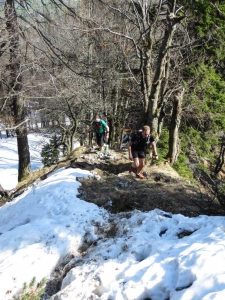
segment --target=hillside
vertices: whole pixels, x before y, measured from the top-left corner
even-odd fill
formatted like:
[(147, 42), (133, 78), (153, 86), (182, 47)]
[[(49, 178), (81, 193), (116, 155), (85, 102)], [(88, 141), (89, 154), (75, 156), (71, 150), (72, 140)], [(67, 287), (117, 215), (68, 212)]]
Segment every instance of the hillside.
[(216, 199), (210, 192), (210, 188), (208, 184), (204, 183), (193, 184), (181, 178), (177, 172), (166, 162), (160, 164), (156, 161), (148, 162), (143, 170), (148, 175), (145, 180), (138, 179), (128, 173), (130, 163), (126, 149), (124, 152), (110, 150), (109, 154), (97, 155), (94, 149), (83, 148), (82, 153), (72, 161), (71, 166), (87, 169), (96, 175), (95, 177), (87, 180), (81, 179), (82, 185), (79, 190), (80, 194), (80, 198), (106, 208), (112, 212), (118, 212), (136, 209), (143, 211), (148, 211), (157, 208), (173, 214), (181, 214), (192, 217), (200, 214), (213, 215), (224, 215), (224, 210)]
[(149, 211), (157, 208), (169, 213), (176, 214), (181, 214), (192, 217), (202, 214), (211, 215), (225, 215), (224, 210), (211, 192), (208, 182), (200, 182), (193, 184), (181, 178), (177, 172), (166, 162), (160, 164), (156, 161), (148, 162), (144, 169), (147, 175), (146, 180), (137, 179), (128, 173), (130, 162), (128, 158), (127, 150), (120, 151), (112, 150), (105, 154), (97, 154), (95, 149), (84, 147), (79, 147), (70, 158), (61, 160), (57, 166), (41, 169), (31, 174), (30, 178), (25, 181), (20, 183), (14, 190), (6, 193), (8, 200), (20, 194), (33, 182), (39, 178), (43, 180), (51, 173), (57, 169), (64, 167), (80, 168), (91, 171), (94, 175), (88, 179), (78, 179), (82, 184), (79, 190), (79, 197), (88, 202), (93, 202), (99, 206), (101, 206), (114, 213), (128, 211), (136, 209), (142, 211)]
[[(223, 264), (220, 273), (216, 267), (213, 273), (210, 266), (218, 266), (224, 254), (222, 244), (224, 240), (223, 218), (218, 217), (209, 219), (206, 215), (224, 215), (224, 211), (216, 200), (212, 198), (204, 185), (193, 185), (181, 178), (166, 162), (161, 164), (155, 161), (144, 168), (148, 178), (144, 180), (137, 179), (128, 173), (130, 162), (127, 157), (127, 150), (121, 151), (110, 150), (108, 154), (98, 155), (93, 148), (80, 147), (68, 158), (61, 159), (58, 165), (40, 169), (32, 173), (27, 180), (19, 183), (14, 190), (4, 192), (8, 201), (23, 193), (13, 204), (2, 207), (1, 228), (1, 241), (3, 246), (0, 259), (5, 271), (1, 275), (7, 286), (2, 287), (0, 291), (6, 300), (12, 300), (10, 293), (14, 292), (35, 275), (38, 281), (44, 277), (48, 277), (43, 300), (55, 299), (75, 298), (85, 291), (85, 299), (96, 299), (110, 288), (111, 284), (99, 279), (106, 277), (117, 283), (119, 293), (127, 286), (121, 286), (121, 280), (131, 270), (133, 275), (127, 281), (142, 283), (145, 290), (151, 280), (153, 286), (148, 293), (162, 291), (166, 294), (165, 299), (169, 299), (169, 293), (189, 293), (196, 289), (195, 285), (201, 286), (202, 294), (206, 294), (205, 287), (200, 280), (205, 280), (206, 275), (221, 282), (224, 274)], [(147, 297), (143, 292), (138, 299), (160, 299), (156, 297)], [(111, 270), (108, 266), (109, 262), (113, 267), (115, 278), (111, 277)], [(187, 264), (189, 267), (185, 280), (179, 281), (187, 269)], [(133, 274), (133, 267), (140, 266), (140, 271)], [(195, 282), (190, 284), (190, 275), (194, 273)], [(154, 277), (159, 276), (159, 284), (155, 285)], [(213, 260), (216, 247), (218, 261)], [(184, 256), (184, 243), (189, 255)], [(167, 276), (160, 276), (164, 267)], [(136, 252), (134, 263), (129, 263)], [(178, 257), (186, 258), (184, 262), (179, 261)], [(10, 247), (11, 254), (4, 257)], [(108, 210), (99, 209), (94, 203)], [(118, 265), (122, 277), (118, 277)], [(80, 169), (89, 170), (92, 175)], [(150, 263), (143, 267), (143, 261)], [(25, 272), (21, 274), (21, 264)], [(152, 271), (152, 280), (148, 274)], [(177, 282), (171, 282), (172, 276)], [(168, 281), (169, 288), (164, 289)], [(171, 263), (171, 256), (176, 263)], [(23, 259), (20, 251), (24, 251)], [(189, 215), (194, 218), (184, 218)], [(125, 270), (120, 269), (124, 264)], [(79, 201), (78, 197), (86, 201)], [(167, 250), (165, 259), (165, 246)], [(214, 290), (218, 291), (214, 284)], [(194, 217), (203, 214), (198, 218)], [(135, 285), (134, 290), (138, 290)]]

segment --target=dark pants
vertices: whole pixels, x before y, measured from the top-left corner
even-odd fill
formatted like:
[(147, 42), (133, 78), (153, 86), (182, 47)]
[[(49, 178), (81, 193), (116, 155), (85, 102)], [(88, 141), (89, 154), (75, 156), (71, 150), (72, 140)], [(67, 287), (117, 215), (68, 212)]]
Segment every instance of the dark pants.
[(145, 158), (146, 156), (146, 151), (142, 150), (135, 150), (132, 148), (131, 148), (133, 159), (136, 158)]
[(96, 138), (97, 144), (99, 147), (103, 147), (105, 138), (105, 133), (96, 133)]

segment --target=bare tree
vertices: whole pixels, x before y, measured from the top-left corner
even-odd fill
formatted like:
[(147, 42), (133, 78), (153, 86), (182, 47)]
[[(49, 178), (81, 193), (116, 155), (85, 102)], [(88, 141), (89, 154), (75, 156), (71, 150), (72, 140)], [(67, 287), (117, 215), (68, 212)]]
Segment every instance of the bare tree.
[(27, 176), (30, 172), (30, 157), (28, 141), (27, 134), (27, 130), (25, 120), (25, 109), (23, 100), (19, 93), (22, 89), (22, 82), (21, 65), (19, 49), (19, 26), (17, 20), (17, 16), (14, 4), (14, 0), (5, 0), (5, 7), (6, 29), (8, 32), (8, 36), (9, 62), (8, 68), (9, 72), (9, 77), (8, 90), (7, 101), (11, 102), (13, 113), (14, 123), (16, 127), (17, 143), (19, 160), (18, 173), (18, 180), (20, 181)]
[(177, 83), (173, 83), (172, 88), (170, 75), (171, 67), (171, 51), (177, 49), (176, 53), (179, 53), (179, 47), (173, 45), (174, 37), (178, 29), (178, 26), (185, 17), (185, 13), (181, 9), (182, 7), (175, 0), (165, 1), (122, 1), (98, 1), (108, 8), (112, 15), (116, 16), (114, 24), (109, 23), (104, 27), (95, 19), (94, 21), (97, 28), (108, 31), (112, 34), (128, 40), (139, 61), (139, 73), (135, 75), (135, 60), (126, 59), (127, 69), (132, 75), (134, 80), (138, 83), (142, 91), (142, 101), (143, 106), (142, 123), (148, 123), (152, 128), (152, 130), (160, 134), (160, 122), (162, 122), (162, 111), (168, 98), (169, 91), (175, 87)]
[(171, 120), (169, 131), (169, 151), (167, 156), (169, 159), (171, 164), (172, 164), (177, 160), (180, 150), (179, 132), (180, 122), (181, 124), (182, 110), (182, 105), (184, 93), (184, 89), (178, 91), (174, 98), (173, 105)]

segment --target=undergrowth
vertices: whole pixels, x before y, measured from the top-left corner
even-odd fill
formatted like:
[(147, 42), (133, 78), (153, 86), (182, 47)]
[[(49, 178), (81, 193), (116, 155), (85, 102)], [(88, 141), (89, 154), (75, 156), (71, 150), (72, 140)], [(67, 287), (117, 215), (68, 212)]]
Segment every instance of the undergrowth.
[(218, 192), (217, 192), (218, 194), (218, 198), (220, 203), (224, 208), (225, 206), (225, 183), (221, 183), (218, 188)]
[(193, 172), (192, 171), (188, 166), (188, 159), (185, 154), (184, 152), (181, 152), (178, 157), (177, 161), (174, 163), (172, 167), (177, 171), (179, 175), (185, 179), (186, 179), (191, 182), (194, 182), (193, 176)]
[(42, 295), (43, 295), (45, 290), (46, 280), (45, 278), (42, 279), (40, 283), (36, 284), (36, 279), (34, 276), (33, 278), (29, 284), (27, 286), (27, 283), (24, 283), (22, 290), (19, 296), (14, 297), (13, 299), (18, 300), (41, 300)]
[(0, 196), (0, 206), (3, 206), (7, 201), (7, 200), (6, 196)]
[[(179, 155), (177, 160), (172, 166), (178, 173), (181, 177), (191, 182), (194, 182), (192, 170), (188, 167), (188, 154), (186, 150), (187, 148), (187, 143), (186, 139), (182, 139), (182, 135), (181, 137), (181, 147)], [(168, 152), (168, 148), (169, 132), (167, 128), (163, 128), (160, 138), (160, 139), (157, 144), (157, 148), (159, 153), (159, 162), (164, 161), (162, 160), (167, 159)]]

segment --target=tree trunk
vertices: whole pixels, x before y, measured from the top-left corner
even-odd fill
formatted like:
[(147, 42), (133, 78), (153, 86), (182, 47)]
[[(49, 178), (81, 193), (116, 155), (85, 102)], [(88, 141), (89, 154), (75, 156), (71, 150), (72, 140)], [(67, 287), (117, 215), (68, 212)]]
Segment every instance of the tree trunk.
[(168, 22), (168, 27), (165, 32), (164, 39), (161, 46), (157, 63), (156, 65), (157, 67), (151, 89), (151, 92), (149, 96), (149, 105), (147, 115), (147, 121), (146, 123), (150, 125), (153, 132), (157, 132), (159, 134), (160, 129), (159, 128), (159, 118), (162, 123), (162, 110), (165, 104), (166, 98), (164, 93), (167, 85), (168, 85), (169, 76), (170, 62), (170, 49), (173, 39), (174, 34), (176, 30), (176, 23), (170, 20)]
[[(141, 85), (144, 98), (144, 110), (143, 108), (144, 115), (147, 114), (149, 106), (149, 98), (151, 93), (152, 83), (152, 71), (151, 67), (152, 59), (152, 51), (151, 47), (152, 43), (151, 42), (152, 38), (151, 33), (149, 33), (148, 40), (148, 47), (145, 48), (147, 49), (141, 50), (140, 49), (140, 54), (141, 68), (140, 66), (141, 72)], [(144, 123), (146, 123), (145, 120)]]
[(225, 150), (225, 135), (222, 140), (220, 151), (219, 158), (218, 156), (217, 163), (215, 169), (215, 173), (218, 174), (221, 170), (224, 164)]
[(109, 143), (114, 146), (115, 146), (117, 139), (117, 127), (118, 119), (117, 121), (118, 113), (118, 107), (119, 103), (118, 96), (118, 90), (117, 85), (115, 85), (112, 90), (111, 103), (112, 101), (112, 113), (108, 119), (110, 135), (108, 143)]
[(10, 73), (9, 77), (9, 96), (12, 103), (14, 122), (16, 126), (17, 142), (19, 162), (18, 169), (18, 181), (23, 180), (30, 172), (30, 157), (28, 141), (27, 134), (27, 130), (25, 120), (25, 113), (23, 100), (20, 97), (19, 93), (22, 88), (22, 79), (20, 67), (19, 50), (19, 39), (17, 17), (13, 0), (5, 0), (5, 8), (6, 26), (9, 36), (9, 49), (10, 53), (9, 64), (9, 69)]
[(125, 98), (123, 102), (122, 118), (120, 119), (122, 119), (121, 124), (120, 140), (119, 148), (121, 151), (122, 147), (122, 143), (124, 135), (124, 131), (127, 118), (127, 110), (129, 102), (128, 98), (127, 97), (123, 97)]
[(167, 156), (169, 159), (171, 164), (173, 164), (177, 159), (179, 152), (179, 129), (181, 120), (182, 112), (182, 105), (184, 93), (184, 88), (183, 90), (178, 92), (173, 102), (173, 109), (170, 126), (169, 135), (169, 149), (168, 156)]

